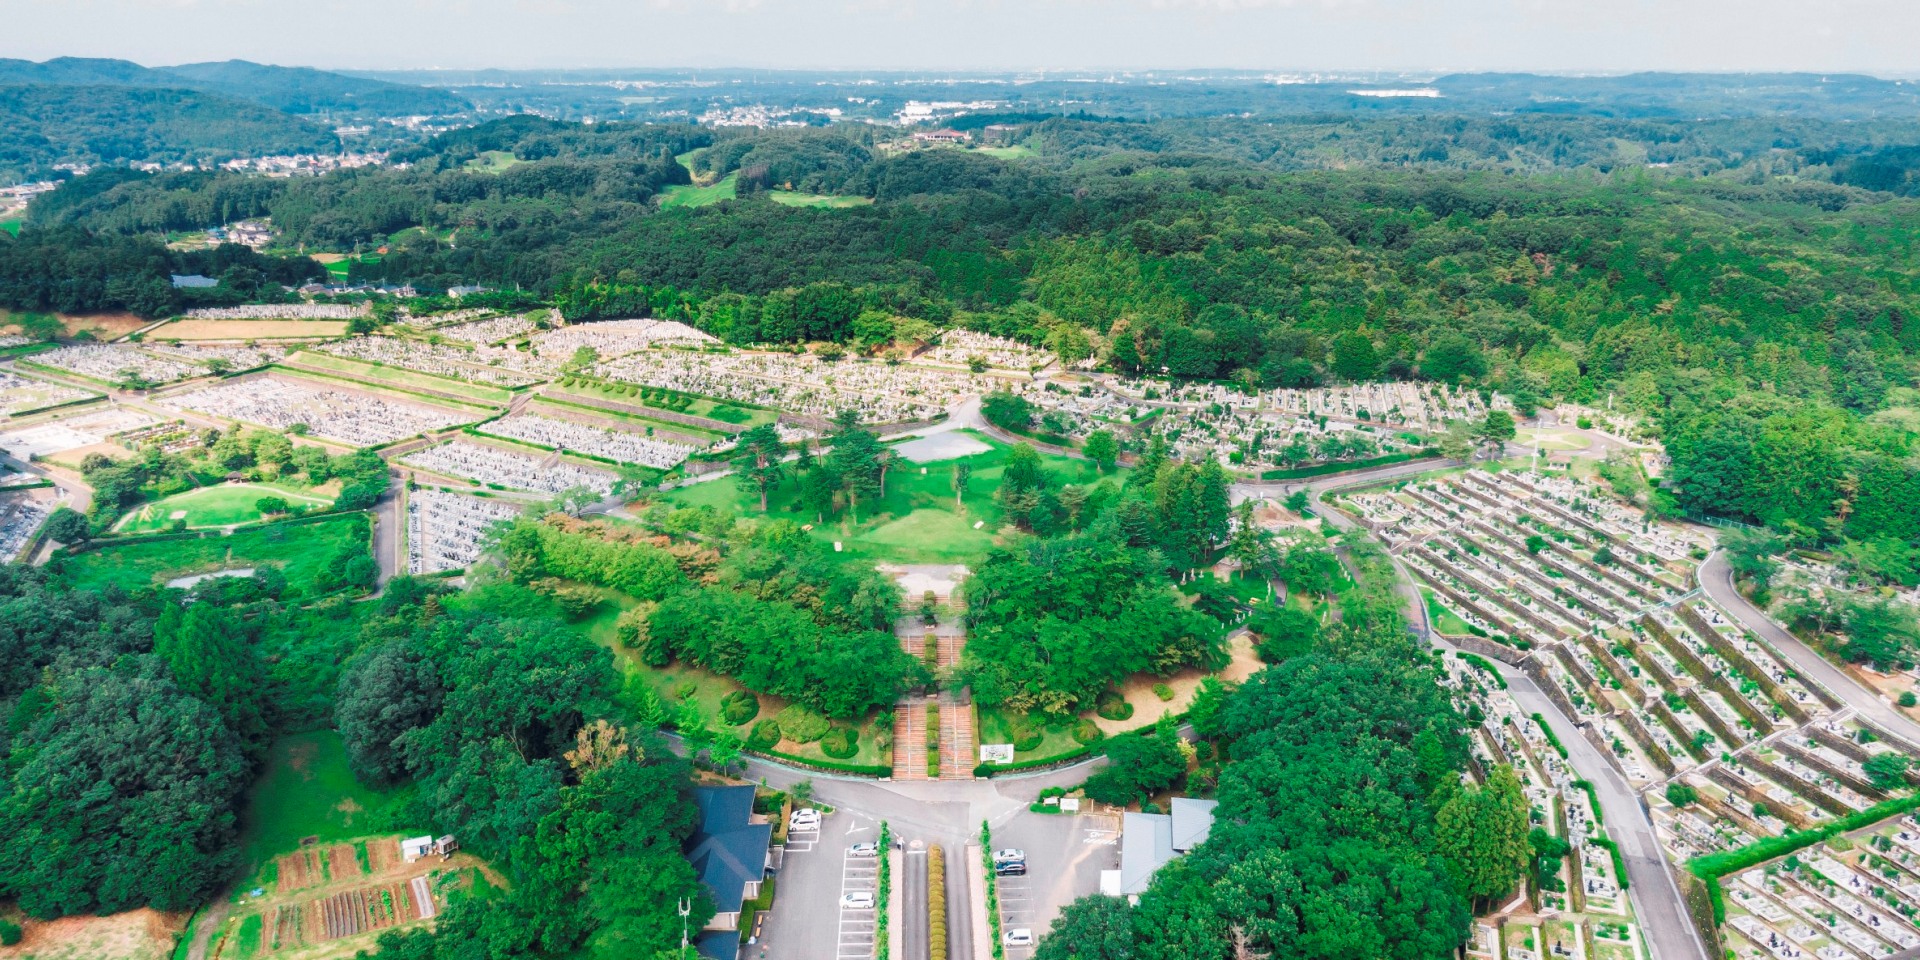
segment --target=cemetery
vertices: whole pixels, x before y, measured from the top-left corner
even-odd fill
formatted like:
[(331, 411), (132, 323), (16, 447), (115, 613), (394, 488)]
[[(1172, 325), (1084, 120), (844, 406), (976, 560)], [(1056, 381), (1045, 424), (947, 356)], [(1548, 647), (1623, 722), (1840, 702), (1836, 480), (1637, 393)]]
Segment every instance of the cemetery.
[(492, 345), (523, 338), (537, 329), (535, 322), (528, 317), (515, 315), (488, 319), (467, 320), (432, 326), (432, 335), (439, 337), (480, 346)]
[(614, 473), (606, 469), (586, 466), (562, 459), (559, 454), (525, 449), (511, 449), (502, 445), (460, 438), (404, 455), (397, 460), (401, 464), (443, 476), (490, 488), (555, 494), (581, 487), (589, 488), (604, 496), (610, 494), (617, 479)]
[(96, 397), (95, 393), (75, 387), (31, 379), (12, 372), (0, 372), (0, 415), (15, 416)]
[(309, 433), (316, 437), (355, 447), (376, 446), (481, 419), (480, 413), (389, 396), (346, 386), (274, 372), (234, 379), (161, 398), (163, 404), (202, 415), (274, 429)]
[(1015, 340), (956, 328), (940, 333), (937, 344), (913, 357), (915, 363), (953, 367), (963, 369), (989, 369), (1027, 373), (1036, 372), (1052, 365), (1056, 358), (1049, 352)]
[(593, 422), (582, 422), (584, 418), (563, 414), (551, 406), (542, 406), (547, 413), (523, 413), (483, 424), (476, 428), (481, 433), (516, 440), (546, 449), (582, 454), (598, 459), (645, 466), (666, 470), (677, 466), (701, 447), (660, 437), (652, 437)]
[(484, 536), (494, 524), (511, 519), (519, 513), (516, 506), (503, 500), (478, 498), (431, 487), (423, 487), (408, 492), (406, 500), (407, 571), (414, 574), (428, 574), (464, 569), (480, 558)]
[[(1454, 640), (1520, 666), (1645, 797), (1659, 838), (1675, 866), (1712, 864), (1793, 837), (1903, 812), (1907, 761), (1920, 750), (1863, 721), (1834, 694), (1799, 674), (1778, 651), (1745, 630), (1697, 590), (1697, 567), (1711, 544), (1704, 532), (1650, 519), (1597, 486), (1562, 474), (1467, 470), (1346, 494), (1338, 504), (1375, 532), (1467, 634)], [(1831, 895), (1848, 877), (1767, 868), (1722, 877), (1729, 908), (1751, 903), (1729, 923), (1746, 956), (1878, 957), (1920, 946), (1920, 933), (1904, 913), (1875, 920)]]
[[(1556, 746), (1555, 737), (1539, 718), (1525, 714), (1493, 673), (1464, 656), (1442, 657), (1442, 683), (1452, 692), (1457, 706), (1468, 718), (1482, 718), (1472, 732), (1472, 750), (1476, 766), (1485, 771), (1503, 763), (1512, 766), (1532, 806), (1533, 825), (1566, 844), (1570, 852), (1553, 862), (1553, 869), (1535, 874), (1533, 901), (1478, 918), (1467, 955), (1477, 957), (1516, 956), (1511, 949), (1497, 953), (1495, 944), (1542, 937), (1549, 921), (1562, 925), (1568, 938), (1592, 943), (1595, 956), (1643, 957), (1634, 941), (1640, 939), (1622, 870), (1595, 804), (1595, 797)], [(1618, 954), (1601, 951), (1607, 944), (1620, 947)]]
[[(487, 349), (469, 349), (406, 338), (382, 336), (364, 336), (328, 343), (316, 349), (319, 353), (385, 366), (415, 371), (440, 377), (509, 389), (532, 385), (543, 379), (513, 365), (522, 355), (515, 351)], [(310, 353), (300, 355), (311, 360)]]
[(598, 359), (612, 359), (660, 344), (700, 345), (718, 343), (713, 337), (677, 321), (642, 319), (627, 319), (569, 325), (535, 334), (530, 339), (534, 352), (541, 357), (555, 361), (568, 361), (582, 348), (590, 349)]
[(759, 353), (712, 353), (648, 349), (599, 366), (595, 372), (610, 379), (773, 408), (822, 422), (843, 410), (857, 410), (865, 423), (880, 424), (934, 419), (956, 403), (1007, 385), (1010, 381), (985, 375), (853, 359), (829, 360), (811, 354)]

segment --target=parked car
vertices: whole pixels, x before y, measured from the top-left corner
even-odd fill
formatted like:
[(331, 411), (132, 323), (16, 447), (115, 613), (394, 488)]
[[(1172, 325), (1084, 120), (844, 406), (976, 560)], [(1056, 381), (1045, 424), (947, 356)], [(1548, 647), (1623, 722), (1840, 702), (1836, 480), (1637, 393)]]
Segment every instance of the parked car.
[(849, 857), (864, 858), (877, 856), (879, 844), (871, 842), (855, 844), (849, 847), (847, 853)]
[(999, 876), (1024, 876), (1028, 872), (1024, 860), (1004, 863), (995, 864), (995, 873)]
[(1005, 945), (1010, 946), (1029, 946), (1033, 944), (1034, 938), (1031, 929), (1025, 928), (1017, 928), (1007, 932), (1005, 936)]
[(843, 908), (856, 909), (872, 909), (876, 906), (875, 894), (871, 891), (855, 891), (843, 895), (840, 902)]
[(1025, 861), (1025, 855), (1023, 850), (1015, 848), (1007, 848), (993, 852), (993, 859), (995, 863)]
[(817, 828), (821, 821), (821, 816), (818, 810), (810, 808), (804, 808), (793, 811), (789, 820), (789, 829), (810, 829)]

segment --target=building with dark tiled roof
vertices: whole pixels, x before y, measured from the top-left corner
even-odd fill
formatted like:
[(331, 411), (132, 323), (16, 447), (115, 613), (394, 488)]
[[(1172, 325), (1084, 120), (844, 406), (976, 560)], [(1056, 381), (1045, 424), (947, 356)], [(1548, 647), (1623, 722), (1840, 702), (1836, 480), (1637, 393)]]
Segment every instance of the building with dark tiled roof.
[(771, 823), (753, 814), (754, 787), (743, 785), (739, 786), (695, 788), (695, 801), (700, 813), (699, 826), (684, 846), (684, 854), (712, 897), (716, 912), (698, 941), (699, 955), (717, 960), (733, 960), (737, 954), (739, 925), (743, 904), (758, 897), (770, 863)]

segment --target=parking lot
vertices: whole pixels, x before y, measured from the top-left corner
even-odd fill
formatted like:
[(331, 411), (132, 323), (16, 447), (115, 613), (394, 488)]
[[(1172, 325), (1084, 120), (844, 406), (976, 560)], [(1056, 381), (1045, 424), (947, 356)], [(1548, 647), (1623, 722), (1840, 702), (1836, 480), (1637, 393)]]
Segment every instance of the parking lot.
[[(1118, 868), (1118, 817), (1097, 814), (1055, 815), (1021, 812), (992, 827), (993, 844), (996, 849), (1015, 848), (1026, 852), (1027, 875), (997, 877), (1002, 932), (1029, 928), (1037, 939), (1044, 936), (1063, 908), (1073, 900), (1098, 892), (1100, 871)], [(1026, 960), (1034, 953), (1031, 947), (1007, 946), (1007, 960)]]
[[(759, 941), (742, 949), (742, 960), (862, 960), (871, 956), (876, 917), (873, 910), (843, 910), (839, 901), (844, 892), (876, 889), (878, 864), (875, 858), (848, 859), (846, 849), (853, 844), (878, 841), (878, 822), (846, 811), (827, 814), (818, 829), (790, 831), (786, 855), (778, 875), (778, 892)], [(825, 947), (829, 944), (839, 945), (830, 954)]]

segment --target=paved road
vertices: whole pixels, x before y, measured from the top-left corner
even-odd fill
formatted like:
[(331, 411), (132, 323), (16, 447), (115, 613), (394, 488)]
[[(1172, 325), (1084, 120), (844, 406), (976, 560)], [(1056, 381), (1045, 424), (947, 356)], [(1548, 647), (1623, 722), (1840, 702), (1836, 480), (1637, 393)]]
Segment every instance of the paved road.
[[(1690, 918), (1686, 906), (1640, 797), (1613, 763), (1576, 732), (1578, 724), (1564, 715), (1524, 672), (1502, 663), (1496, 663), (1513, 697), (1525, 711), (1543, 716), (1569, 750), (1569, 762), (1580, 777), (1594, 784), (1600, 800), (1602, 821), (1610, 836), (1619, 846), (1627, 867), (1629, 896), (1655, 960), (1708, 960), (1707, 950)], [(1448, 649), (1431, 631), (1425, 600), (1397, 556), (1389, 555), (1397, 572), (1395, 590), (1405, 603), (1407, 619), (1437, 646)], [(1395, 465), (1367, 475), (1306, 484), (1317, 493), (1333, 487), (1369, 483), (1431, 470), (1432, 466)], [(1342, 531), (1365, 533), (1356, 521), (1324, 504), (1317, 512)]]
[(401, 481), (394, 476), (385, 492), (377, 502), (372, 514), (374, 523), (373, 548), (379, 571), (377, 590), (383, 590), (386, 583), (401, 571), (403, 560), (401, 549), (401, 531), (404, 520), (399, 508), (402, 492)]
[[(918, 840), (907, 846), (902, 862), (902, 876), (896, 888), (901, 899), (900, 946), (899, 954), (902, 960), (927, 960), (930, 950), (928, 908), (928, 853), (926, 844)], [(950, 926), (954, 915), (949, 909)]]
[(1733, 584), (1732, 572), (1724, 551), (1716, 550), (1702, 567), (1699, 574), (1701, 586), (1714, 603), (1737, 619), (1745, 628), (1762, 637), (1796, 665), (1802, 674), (1812, 678), (1855, 710), (1860, 717), (1886, 732), (1920, 746), (1920, 725), (1894, 706), (1798, 639), (1740, 594)]

